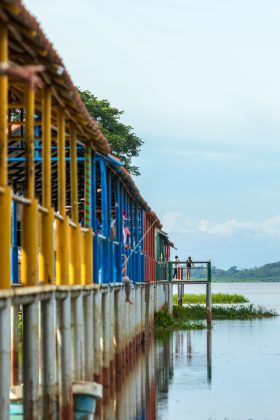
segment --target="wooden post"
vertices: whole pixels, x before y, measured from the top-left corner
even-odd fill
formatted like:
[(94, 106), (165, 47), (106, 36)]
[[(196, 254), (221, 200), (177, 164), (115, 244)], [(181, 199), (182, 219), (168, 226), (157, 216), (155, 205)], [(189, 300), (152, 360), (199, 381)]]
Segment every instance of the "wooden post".
[[(0, 147), (1, 145), (0, 154), (0, 186), (6, 186), (8, 181), (7, 166), (7, 149), (8, 143), (7, 139), (8, 127), (7, 121), (8, 111), (8, 77), (5, 75), (0, 75)], [(4, 63), (8, 61), (8, 40), (7, 27), (1, 24), (0, 31), (0, 61)]]
[(94, 321), (93, 308), (93, 300), (94, 290), (90, 289), (84, 296), (84, 301), (83, 305), (84, 311), (84, 328), (85, 350), (85, 381), (92, 381), (94, 374), (94, 334), (95, 332), (93, 328)]
[(101, 289), (94, 290), (94, 380), (99, 383), (102, 381), (102, 370), (101, 372), (102, 364), (102, 353), (101, 340), (103, 336), (102, 333), (102, 307), (101, 309), (102, 302), (102, 298)]
[(31, 205), (23, 205), (22, 224), (22, 263), (21, 265), (22, 281), (23, 286), (35, 286), (38, 282), (38, 265), (37, 261), (38, 243), (38, 201), (34, 198), (35, 188), (35, 178), (34, 155), (34, 123), (35, 101), (35, 91), (26, 86), (26, 123), (25, 130), (26, 152), (26, 186), (25, 193), (27, 198), (31, 200)]
[(115, 303), (115, 287), (112, 285), (110, 285), (109, 288), (110, 313), (110, 318), (108, 321), (110, 324), (110, 397), (112, 397), (115, 391), (115, 346), (115, 340), (116, 342), (115, 333), (115, 311), (114, 307)]
[(168, 285), (168, 313), (171, 315), (173, 315), (173, 286), (172, 282), (169, 282)]
[(71, 344), (71, 298), (69, 290), (66, 297), (62, 296), (57, 301), (58, 316), (57, 317), (58, 357), (58, 361), (59, 369), (58, 373), (59, 393), (59, 418), (63, 419), (72, 420), (73, 418), (73, 405), (72, 382), (72, 377)]
[(78, 203), (77, 168), (77, 147), (76, 143), (77, 137), (75, 128), (71, 125), (70, 132), (70, 157), (71, 155), (70, 168), (71, 192), (71, 202), (72, 214), (71, 212), (72, 219), (76, 226), (70, 228), (70, 270), (69, 272), (70, 284), (81, 284), (82, 282), (81, 262), (82, 256), (81, 247), (82, 249), (82, 240), (81, 227), (79, 224)]
[(103, 329), (102, 333), (103, 339), (103, 347), (102, 368), (102, 375), (104, 394), (104, 401), (109, 401), (110, 393), (110, 285), (106, 286), (102, 285), (103, 290), (102, 291), (102, 325)]
[(63, 109), (59, 109), (57, 114), (58, 142), (58, 208), (60, 215), (64, 218), (61, 220), (56, 220), (56, 279), (58, 285), (65, 285), (69, 284), (69, 227), (65, 211), (66, 196), (65, 173), (65, 117)]
[(10, 327), (10, 322), (11, 304), (10, 299), (5, 299), (5, 306), (0, 308), (0, 419), (10, 419), (9, 408), (9, 399), (10, 377), (10, 353), (11, 349), (10, 342), (10, 336), (11, 332)]
[(146, 286), (145, 284), (145, 344), (147, 344), (149, 340), (149, 336), (150, 316), (150, 282), (147, 282)]
[(80, 381), (84, 380), (84, 334), (83, 311), (83, 296), (81, 291), (79, 291), (79, 294), (71, 299), (71, 317), (72, 339), (72, 380), (76, 381)]
[(211, 328), (208, 328), (207, 331), (207, 375), (208, 383), (211, 383), (212, 375), (212, 332)]
[(207, 326), (210, 327), (212, 326), (212, 304), (211, 285), (211, 262), (208, 262), (207, 264), (208, 280), (206, 284), (206, 300), (207, 318)]
[(114, 313), (115, 325), (115, 350), (116, 348), (115, 358), (116, 364), (115, 362), (116, 382), (116, 386), (118, 389), (121, 383), (122, 363), (122, 356), (123, 342), (122, 337), (123, 321), (122, 317), (123, 313), (122, 296), (122, 287), (115, 292), (114, 311), (116, 312)]
[(41, 301), (40, 321), (41, 329), (41, 361), (42, 401), (44, 416), (50, 419), (55, 418), (56, 412), (57, 393), (56, 384), (57, 383), (56, 374), (57, 367), (56, 362), (55, 318), (55, 297), (53, 292), (50, 299)]
[(43, 213), (40, 218), (41, 222), (40, 261), (40, 268), (39, 279), (45, 284), (54, 282), (54, 231), (53, 227), (54, 213), (51, 207), (51, 194), (52, 190), (51, 185), (51, 93), (50, 88), (45, 88), (42, 95), (43, 121), (43, 176), (42, 180), (43, 186), (43, 206), (48, 209), (49, 213), (47, 214)]
[(39, 391), (38, 387), (39, 379), (39, 355), (38, 348), (39, 328), (38, 303), (36, 296), (32, 302), (23, 306), (23, 381), (23, 392), (24, 414), (24, 420), (36, 420), (39, 416)]
[[(11, 191), (7, 184), (8, 184), (7, 161), (7, 150), (8, 142), (7, 135), (8, 95), (8, 79), (6, 75), (0, 75), (0, 186), (5, 188), (4, 193), (0, 195), (0, 263), (1, 270), (0, 289), (10, 287), (10, 255), (11, 233)], [(0, 29), (0, 62), (8, 62), (8, 36), (7, 29), (3, 24)]]
[(18, 385), (19, 383), (19, 360), (18, 343), (19, 339), (18, 334), (18, 305), (13, 305), (11, 308), (11, 364), (12, 368), (11, 373), (11, 384), (14, 385)]

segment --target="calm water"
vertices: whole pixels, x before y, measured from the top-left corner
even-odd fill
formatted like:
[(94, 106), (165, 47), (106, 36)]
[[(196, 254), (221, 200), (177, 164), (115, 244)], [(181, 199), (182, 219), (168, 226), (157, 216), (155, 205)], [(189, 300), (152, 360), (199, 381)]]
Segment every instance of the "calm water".
[[(279, 396), (280, 392), (280, 317), (270, 319), (247, 321), (215, 321), (210, 334), (205, 331), (176, 332), (162, 340), (157, 340), (155, 346), (155, 366), (157, 394), (157, 410), (156, 419), (164, 420), (280, 420)], [(221, 284), (215, 283), (212, 288), (213, 292), (239, 293), (248, 297), (251, 303), (276, 309), (280, 314), (280, 283), (246, 283)], [(188, 286), (187, 291), (193, 293), (204, 292), (204, 286)]]
[[(270, 319), (247, 321), (215, 321), (211, 331), (178, 331), (151, 342), (128, 375), (117, 388), (117, 393), (111, 395), (110, 401), (102, 407), (103, 415), (97, 418), (105, 420), (280, 420), (280, 317)], [(251, 303), (275, 309), (280, 313), (280, 283), (236, 284), (213, 284), (213, 292), (241, 293), (249, 298)], [(204, 292), (204, 286), (188, 286), (187, 291), (195, 293)]]

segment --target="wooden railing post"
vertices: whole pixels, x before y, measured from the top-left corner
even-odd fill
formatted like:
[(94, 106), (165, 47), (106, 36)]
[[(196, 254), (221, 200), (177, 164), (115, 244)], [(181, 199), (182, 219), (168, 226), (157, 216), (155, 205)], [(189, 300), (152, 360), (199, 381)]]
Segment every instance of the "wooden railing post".
[(208, 276), (206, 286), (206, 300), (207, 318), (207, 326), (210, 327), (212, 326), (212, 304), (211, 285), (211, 261), (210, 261), (208, 262), (207, 263), (207, 272)]
[(48, 214), (44, 213), (41, 214), (41, 230), (40, 253), (39, 279), (45, 284), (49, 284), (54, 283), (54, 228), (53, 230), (54, 213), (51, 207), (51, 196), (52, 192), (51, 179), (51, 95), (50, 88), (46, 87), (42, 93), (42, 107), (43, 149), (43, 174), (42, 181), (43, 191), (42, 204), (48, 210)]
[(58, 145), (58, 208), (59, 214), (64, 218), (56, 220), (56, 280), (58, 285), (65, 285), (69, 284), (69, 226), (65, 209), (66, 200), (65, 169), (65, 118), (64, 111), (60, 108), (57, 115), (58, 125), (58, 139), (57, 137)]

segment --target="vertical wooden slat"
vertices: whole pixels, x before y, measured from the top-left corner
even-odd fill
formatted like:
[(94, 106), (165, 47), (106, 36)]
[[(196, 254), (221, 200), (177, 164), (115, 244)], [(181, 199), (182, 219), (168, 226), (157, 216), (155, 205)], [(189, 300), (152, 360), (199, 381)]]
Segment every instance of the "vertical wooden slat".
[(35, 187), (34, 147), (34, 123), (35, 101), (35, 91), (26, 85), (26, 121), (25, 130), (26, 164), (26, 181), (25, 196), (31, 200), (31, 205), (23, 205), (22, 226), (22, 262), (21, 266), (22, 282), (24, 286), (35, 286), (38, 282), (38, 266), (37, 262), (38, 242), (38, 205), (37, 201), (34, 197)]
[[(8, 78), (4, 75), (0, 75), (0, 186), (7, 186), (7, 125), (8, 99)], [(0, 62), (4, 63), (8, 61), (8, 43), (7, 28), (1, 25), (0, 30)]]
[(63, 216), (64, 220), (56, 220), (56, 247), (57, 245), (56, 254), (56, 280), (58, 285), (64, 285), (69, 284), (69, 227), (65, 209), (66, 199), (66, 195), (65, 176), (66, 172), (65, 167), (65, 116), (63, 110), (59, 108), (57, 116), (58, 139), (58, 212)]
[(77, 170), (77, 147), (76, 142), (77, 138), (75, 126), (71, 126), (70, 131), (70, 158), (71, 158), (70, 162), (71, 184), (71, 197), (72, 215), (72, 219), (74, 223), (78, 223), (79, 219), (78, 204), (78, 186), (77, 177), (78, 179)]
[(42, 103), (43, 133), (43, 176), (42, 180), (43, 190), (43, 195), (42, 200), (43, 206), (49, 210), (49, 214), (41, 214), (41, 235), (40, 258), (40, 280), (45, 284), (54, 282), (54, 241), (53, 222), (54, 218), (53, 211), (51, 207), (51, 196), (52, 192), (51, 177), (51, 107), (52, 103), (50, 90), (47, 86), (42, 93)]

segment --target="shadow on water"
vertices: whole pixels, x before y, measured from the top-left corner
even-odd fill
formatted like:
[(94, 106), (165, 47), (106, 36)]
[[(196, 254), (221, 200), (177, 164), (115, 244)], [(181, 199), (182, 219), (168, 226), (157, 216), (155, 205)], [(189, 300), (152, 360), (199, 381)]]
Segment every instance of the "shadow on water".
[[(190, 376), (194, 375), (195, 380), (201, 383), (211, 384), (212, 370), (211, 364), (212, 356), (212, 334), (211, 330), (205, 331), (179, 331), (157, 335), (154, 341), (148, 345), (126, 377), (119, 380), (115, 388), (115, 392), (107, 403), (102, 408), (100, 415), (96, 417), (97, 419), (124, 420), (154, 420), (158, 419), (158, 406), (161, 410), (167, 402), (169, 389), (174, 377), (174, 362), (189, 366)], [(192, 344), (193, 333), (199, 340), (199, 353)], [(200, 345), (204, 340), (204, 345)]]

